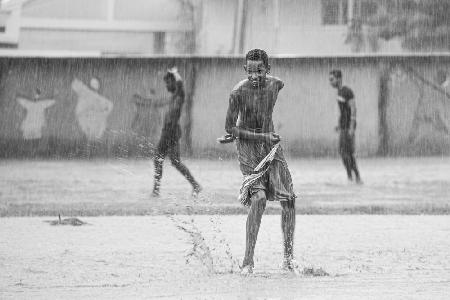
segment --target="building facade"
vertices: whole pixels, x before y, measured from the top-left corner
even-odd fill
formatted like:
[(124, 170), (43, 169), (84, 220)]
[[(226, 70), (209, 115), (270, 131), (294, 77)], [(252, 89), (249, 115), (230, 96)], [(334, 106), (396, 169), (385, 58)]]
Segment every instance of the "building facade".
[(381, 52), (398, 53), (403, 52), (398, 41), (388, 43), (377, 40), (375, 48), (372, 41), (367, 38), (367, 28), (356, 21), (364, 19), (376, 13), (379, 8), (378, 1), (371, 0), (174, 0), (10, 0), (5, 2), (0, 16), (6, 31), (0, 37), (3, 41), (15, 43), (19, 50), (47, 50), (98, 51), (104, 53), (127, 53), (170, 54), (193, 53), (201, 55), (217, 55), (240, 54), (251, 48), (257, 47), (267, 49), (271, 54), (320, 55), (342, 54), (346, 55), (356, 52)]
[(74, 51), (78, 52), (93, 51), (104, 53), (181, 53), (186, 52), (184, 40), (192, 29), (188, 19), (183, 16), (183, 7), (181, 2), (174, 0), (95, 0), (11, 0), (3, 4), (4, 22), (9, 39), (16, 42), (18, 50), (69, 51)]

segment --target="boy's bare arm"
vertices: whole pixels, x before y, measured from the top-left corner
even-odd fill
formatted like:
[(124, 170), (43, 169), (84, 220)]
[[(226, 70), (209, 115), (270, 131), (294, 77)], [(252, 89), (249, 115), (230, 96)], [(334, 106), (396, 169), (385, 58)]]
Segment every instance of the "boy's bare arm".
[(278, 134), (272, 132), (266, 133), (257, 133), (241, 128), (237, 127), (233, 127), (231, 130), (232, 134), (237, 137), (241, 139), (254, 140), (264, 141), (274, 143), (275, 143), (281, 140)]
[(349, 132), (352, 136), (354, 134), (356, 127), (356, 106), (355, 101), (354, 99), (350, 99), (348, 103), (349, 103), (350, 109), (350, 127)]
[(160, 98), (147, 98), (142, 96), (138, 94), (134, 94), (133, 97), (134, 102), (139, 105), (150, 106), (164, 106), (170, 104), (170, 99)]

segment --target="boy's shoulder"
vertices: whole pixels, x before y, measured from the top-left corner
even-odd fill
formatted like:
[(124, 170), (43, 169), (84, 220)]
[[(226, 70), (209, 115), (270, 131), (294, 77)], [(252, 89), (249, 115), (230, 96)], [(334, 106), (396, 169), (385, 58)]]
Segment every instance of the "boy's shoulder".
[(270, 84), (270, 85), (274, 86), (279, 90), (280, 90), (284, 87), (284, 83), (280, 78), (273, 76), (268, 75), (266, 78)]
[[(284, 85), (284, 83), (280, 78), (273, 76), (266, 75), (266, 80), (269, 84), (270, 85), (275, 85), (279, 87), (281, 89)], [(244, 79), (239, 82), (233, 87), (232, 92), (237, 91), (239, 91), (246, 88), (251, 88), (250, 82), (248, 79)]]
[(248, 79), (244, 79), (239, 82), (233, 87), (232, 92), (238, 92), (244, 88), (249, 84), (249, 80)]

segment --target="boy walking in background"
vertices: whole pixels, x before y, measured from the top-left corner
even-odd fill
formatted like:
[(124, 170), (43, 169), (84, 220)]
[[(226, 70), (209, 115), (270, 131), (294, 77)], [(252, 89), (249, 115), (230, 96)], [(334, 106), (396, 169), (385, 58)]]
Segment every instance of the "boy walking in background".
[[(156, 150), (154, 161), (154, 184), (152, 196), (157, 197), (160, 193), (160, 183), (162, 176), (164, 160), (167, 154), (171, 160), (172, 165), (189, 181), (193, 188), (193, 196), (197, 196), (201, 189), (201, 187), (194, 178), (187, 167), (180, 161), (180, 153), (179, 140), (181, 137), (181, 129), (179, 123), (181, 113), (185, 98), (185, 94), (182, 79), (176, 68), (168, 69), (168, 71), (163, 78), (167, 89), (171, 94), (170, 100), (164, 100), (154, 101), (153, 105), (157, 106), (168, 105), (169, 107), (164, 117), (162, 133), (158, 144)], [(135, 97), (143, 101), (146, 99), (136, 94)]]
[(349, 182), (353, 180), (353, 176), (352, 171), (355, 175), (355, 179), (356, 183), (360, 184), (362, 183), (354, 154), (355, 146), (356, 115), (356, 108), (353, 91), (348, 87), (342, 85), (342, 74), (341, 70), (332, 70), (329, 74), (329, 80), (332, 87), (337, 89), (337, 101), (340, 111), (339, 123), (336, 129), (339, 133), (339, 152), (346, 170)]

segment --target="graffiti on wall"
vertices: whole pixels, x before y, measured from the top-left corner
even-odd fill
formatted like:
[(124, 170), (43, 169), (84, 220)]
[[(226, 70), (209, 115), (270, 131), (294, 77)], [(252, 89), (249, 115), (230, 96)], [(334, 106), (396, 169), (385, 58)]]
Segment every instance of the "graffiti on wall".
[(152, 100), (155, 96), (155, 92), (152, 88), (149, 99), (141, 96), (142, 95), (136, 94), (133, 97), (133, 103), (135, 107), (134, 113), (134, 117), (132, 121), (131, 128), (136, 135), (143, 136), (152, 138), (159, 134), (160, 129), (159, 125), (161, 122), (161, 110), (157, 108), (154, 104)]
[(446, 70), (436, 70), (436, 68), (426, 69), (413, 68), (409, 65), (400, 63), (392, 65), (389, 73), (390, 77), (388, 118), (389, 128), (389, 136), (392, 149), (402, 149), (406, 151), (424, 151), (424, 149), (445, 149), (447, 144), (450, 140), (450, 96), (448, 92), (449, 78)]
[[(450, 134), (449, 130), (450, 126), (449, 121), (450, 117), (449, 113), (450, 107), (450, 97), (446, 90), (448, 86), (448, 79), (445, 71), (441, 70), (438, 70), (434, 81), (427, 80), (412, 68), (407, 68), (406, 71), (414, 78), (418, 91), (418, 100), (415, 109), (410, 132), (408, 138), (408, 143), (413, 143), (418, 139), (421, 127), (429, 127), (434, 133), (446, 135)], [(436, 97), (430, 97), (425, 95), (425, 91), (434, 90), (439, 95)]]
[(16, 101), (25, 109), (26, 113), (25, 117), (21, 124), (20, 128), (22, 131), (24, 139), (29, 140), (42, 139), (42, 130), (46, 125), (45, 110), (55, 104), (55, 100), (51, 99), (40, 99), (40, 93), (39, 89), (36, 89), (34, 97), (31, 100), (23, 97), (17, 97)]
[(111, 101), (99, 94), (100, 84), (99, 80), (95, 77), (91, 79), (89, 86), (87, 86), (80, 80), (76, 78), (72, 81), (72, 88), (78, 97), (75, 113), (81, 128), (88, 140), (96, 140), (101, 138), (105, 131), (107, 123), (107, 119), (113, 108), (113, 104)]

